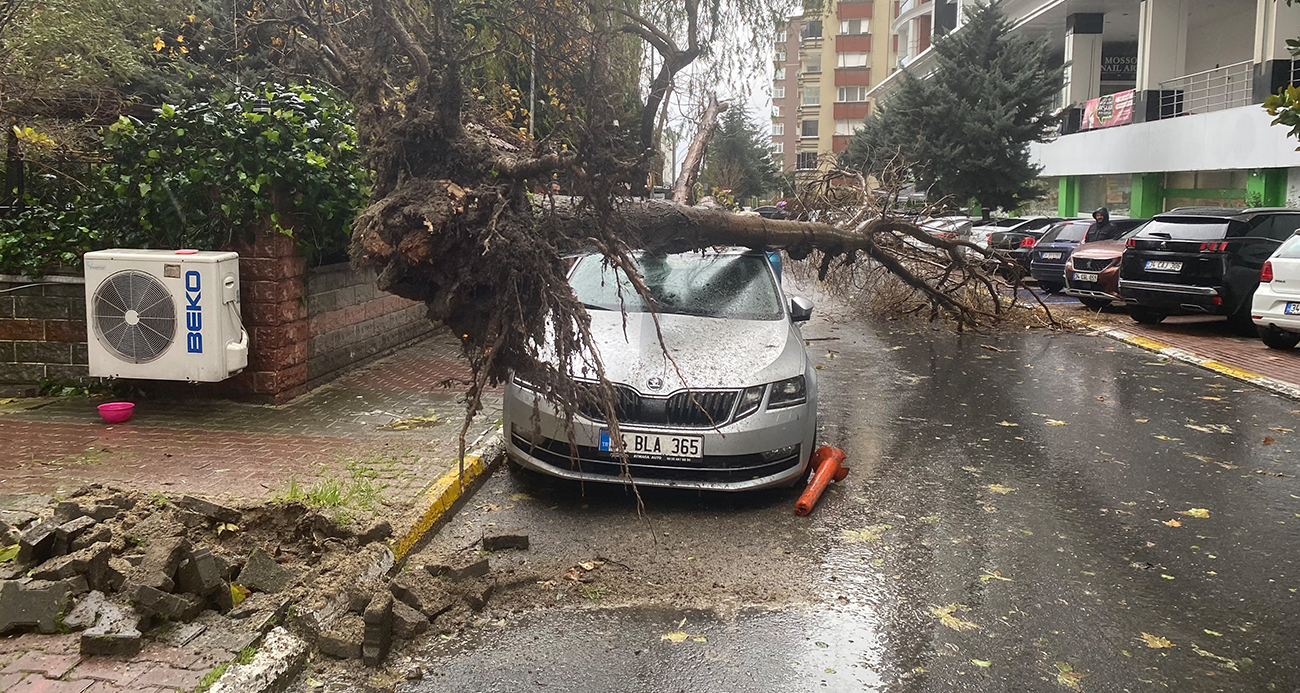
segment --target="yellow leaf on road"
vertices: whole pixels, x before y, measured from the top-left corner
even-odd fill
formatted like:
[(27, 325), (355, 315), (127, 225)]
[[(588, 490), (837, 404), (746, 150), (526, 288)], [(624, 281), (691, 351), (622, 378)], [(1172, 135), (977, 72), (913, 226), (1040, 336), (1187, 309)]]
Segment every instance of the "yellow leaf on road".
[(992, 662), (990, 661), (974, 659), (969, 660), (977, 666), (983, 668), (987, 668), (991, 666)]
[(1010, 578), (1005, 577), (998, 571), (995, 570), (984, 573), (979, 576), (981, 581), (986, 582), (993, 580), (1012, 582), (1014, 581)]
[(996, 493), (1005, 495), (1018, 489), (999, 484), (990, 484), (988, 486), (989, 490)]
[(1180, 438), (1171, 437), (1163, 435), (1155, 435), (1154, 437), (1160, 440), (1169, 441), (1180, 441)]
[(997, 425), (1007, 427), (1018, 427), (1020, 424), (1011, 422), (1005, 420), (998, 423)]
[(1068, 663), (1056, 661), (1057, 675), (1057, 680), (1059, 684), (1075, 691), (1082, 691), (1081, 682), (1088, 674), (1077, 671)]
[(1181, 522), (1175, 519), (1172, 519), (1162, 523), (1168, 526), (1177, 528), (1182, 526)]
[(1141, 639), (1146, 643), (1147, 647), (1155, 649), (1169, 648), (1176, 647), (1173, 643), (1164, 637), (1153, 635), (1146, 632), (1141, 632)]
[(661, 636), (661, 641), (668, 641), (676, 644), (683, 642), (690, 637), (686, 632), (680, 631), (676, 631), (665, 634)]
[(970, 611), (966, 605), (953, 603), (943, 607), (930, 607), (931, 614), (940, 620), (941, 624), (954, 630), (961, 631), (980, 629), (982, 627), (973, 622), (966, 621), (954, 615), (958, 611)]
[(1060, 420), (1051, 419), (1047, 419), (1045, 423), (1049, 426), (1063, 426), (1068, 425), (1068, 422)]
[(1209, 517), (1209, 513), (1208, 509), (1200, 508), (1192, 508), (1185, 511), (1178, 511), (1178, 513), (1187, 516), (1205, 519)]

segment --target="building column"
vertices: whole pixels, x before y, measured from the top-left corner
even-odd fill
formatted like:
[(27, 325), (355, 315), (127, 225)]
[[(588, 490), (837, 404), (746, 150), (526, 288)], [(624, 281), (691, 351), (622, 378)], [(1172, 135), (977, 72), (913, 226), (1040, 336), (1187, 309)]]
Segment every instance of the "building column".
[(1268, 96), (1290, 83), (1292, 59), (1286, 41), (1300, 36), (1300, 7), (1291, 7), (1278, 0), (1257, 0), (1257, 13), (1255, 39), (1253, 96), (1256, 103), (1261, 103)]
[(1283, 168), (1255, 169), (1250, 171), (1247, 181), (1246, 204), (1250, 206), (1275, 207), (1285, 206), (1288, 170)]
[(1163, 181), (1164, 173), (1136, 173), (1131, 175), (1130, 192), (1130, 216), (1134, 218), (1148, 218), (1163, 212), (1164, 196)]
[(1186, 66), (1188, 17), (1190, 4), (1189, 0), (1143, 0), (1140, 8), (1137, 77), (1136, 89), (1140, 91), (1159, 89), (1160, 82), (1184, 75)]
[(1063, 102), (1066, 106), (1075, 105), (1100, 96), (1100, 90), (1104, 15), (1099, 13), (1068, 15), (1067, 20), (1064, 60), (1064, 83)]
[(1067, 218), (1076, 217), (1079, 212), (1080, 181), (1078, 176), (1061, 176), (1058, 183), (1058, 216)]

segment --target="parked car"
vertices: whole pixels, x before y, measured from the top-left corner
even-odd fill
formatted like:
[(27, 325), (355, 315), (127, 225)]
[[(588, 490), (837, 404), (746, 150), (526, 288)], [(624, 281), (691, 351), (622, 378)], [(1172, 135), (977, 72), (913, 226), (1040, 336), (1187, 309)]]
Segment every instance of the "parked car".
[[(991, 236), (996, 233), (1016, 233), (1022, 231), (1038, 231), (1040, 235), (1048, 229), (1053, 223), (1061, 221), (1059, 217), (1021, 217), (998, 220), (991, 223), (981, 225), (978, 221), (971, 232), (971, 241), (982, 248), (990, 248)], [(1003, 236), (1004, 242), (1007, 237)], [(1015, 245), (1020, 243), (1016, 240)], [(1012, 248), (1003, 248), (1009, 250)]]
[(969, 240), (973, 223), (970, 218), (957, 216), (946, 216), (942, 217), (933, 217), (920, 222), (921, 228), (934, 235), (947, 240)]
[[(1055, 225), (1037, 241), (1030, 253), (1030, 273), (1039, 283), (1040, 287), (1049, 293), (1061, 292), (1066, 286), (1065, 276), (1066, 262), (1074, 250), (1081, 242), (1088, 229), (1094, 222), (1090, 219), (1071, 219)], [(1111, 219), (1121, 232), (1126, 232), (1146, 221), (1145, 219)]]
[(771, 205), (765, 205), (754, 208), (754, 211), (764, 218), (775, 219), (786, 219), (787, 217), (783, 208)]
[[(1117, 301), (1125, 302), (1118, 292), (1119, 266), (1121, 257), (1126, 247), (1126, 239), (1139, 233), (1144, 226), (1140, 225), (1128, 231), (1118, 239), (1111, 239), (1081, 244), (1067, 257), (1064, 275), (1066, 286), (1064, 293), (1078, 298), (1086, 306), (1094, 310), (1099, 310)], [(1116, 220), (1117, 224), (1131, 220)], [(1146, 219), (1138, 221), (1145, 223)]]
[(1262, 340), (1266, 346), (1276, 349), (1292, 349), (1300, 342), (1300, 235), (1291, 235), (1264, 264), (1261, 272), (1260, 283), (1253, 296), (1251, 312), (1252, 320)]
[(1017, 262), (1027, 273), (1029, 269), (1031, 253), (1034, 245), (1054, 224), (1065, 220), (1048, 218), (1047, 222), (1043, 224), (1040, 220), (1033, 224), (994, 232), (989, 237), (988, 246), (1007, 259)]
[(1130, 304), (1130, 315), (1141, 324), (1157, 324), (1170, 314), (1198, 314), (1225, 315), (1241, 329), (1253, 329), (1251, 315), (1252, 297), (1260, 283), (1260, 274), (1265, 262), (1300, 225), (1300, 209), (1245, 209), (1193, 207), (1177, 209), (1157, 216), (1136, 235), (1126, 240), (1127, 248), (1121, 259), (1119, 292)]
[[(616, 411), (631, 476), (638, 485), (735, 491), (796, 484), (805, 473), (816, 435), (817, 379), (798, 327), (811, 316), (812, 303), (799, 296), (786, 301), (765, 253), (741, 249), (663, 255), (637, 254), (638, 269), (657, 304), (658, 322), (624, 275), (595, 254), (578, 258), (568, 278), (576, 297), (588, 306), (594, 340), (608, 379), (616, 385)], [(593, 482), (628, 483), (601, 408), (583, 402), (573, 422), (572, 441), (563, 415), (516, 374), (505, 388), (504, 418), (508, 456), (522, 466), (556, 477)], [(666, 358), (659, 342), (659, 332), (673, 359)], [(595, 385), (583, 376), (576, 376), (580, 385)]]

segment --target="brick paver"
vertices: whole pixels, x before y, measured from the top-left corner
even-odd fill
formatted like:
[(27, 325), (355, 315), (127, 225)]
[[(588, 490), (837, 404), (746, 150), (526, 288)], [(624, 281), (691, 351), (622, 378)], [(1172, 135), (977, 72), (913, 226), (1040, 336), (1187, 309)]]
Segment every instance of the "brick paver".
[[(287, 488), (291, 478), (308, 487), (317, 475), (345, 475), (350, 464), (380, 469), (387, 501), (399, 502), (416, 493), (426, 480), (439, 476), (452, 454), (463, 411), (458, 388), (441, 387), (442, 382), (463, 379), (468, 373), (456, 340), (444, 332), (357, 370), (284, 406), (257, 405), (197, 397), (181, 401), (138, 401), (132, 421), (111, 427), (100, 422), (94, 408), (95, 400), (68, 397), (34, 409), (0, 414), (0, 479), (5, 479), (3, 494), (65, 493), (91, 481), (172, 495), (186, 493), (259, 501)], [(381, 427), (393, 420), (436, 414), (440, 422), (430, 427), (392, 430)], [(484, 429), (498, 417), (499, 397), (495, 395), (482, 419)]]
[(81, 658), (79, 654), (50, 654), (38, 651), (29, 651), (7, 666), (0, 673), (10, 674), (17, 673), (38, 673), (50, 678), (61, 678), (77, 665)]
[(151, 662), (125, 662), (109, 658), (99, 657), (85, 659), (73, 669), (66, 677), (72, 680), (88, 679), (107, 682), (121, 686), (126, 686), (156, 665)]
[(172, 689), (191, 690), (202, 680), (206, 672), (177, 668), (164, 664), (157, 664), (154, 668), (146, 672), (134, 681), (133, 685), (141, 688), (152, 686)]
[(11, 688), (19, 683), (27, 674), (15, 673), (13, 674), (0, 674), (0, 693), (7, 693)]
[(45, 678), (37, 674), (31, 674), (10, 688), (5, 690), (4, 693), (84, 693), (94, 683), (88, 680), (80, 681), (64, 681)]

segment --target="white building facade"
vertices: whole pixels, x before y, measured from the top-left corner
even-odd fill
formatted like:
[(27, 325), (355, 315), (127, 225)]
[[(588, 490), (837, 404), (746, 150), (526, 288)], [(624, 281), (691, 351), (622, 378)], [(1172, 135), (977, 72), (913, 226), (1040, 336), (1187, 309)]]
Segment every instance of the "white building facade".
[[(1260, 105), (1267, 96), (1289, 84), (1300, 84), (1300, 60), (1293, 63), (1285, 41), (1300, 37), (1300, 4), (1292, 8), (1282, 0), (1002, 0), (1017, 33), (1046, 39), (1064, 72), (1059, 102), (1064, 118), (1058, 137), (1031, 146), (1031, 155), (1049, 181), (1058, 215), (1075, 216), (1105, 205), (1121, 216), (1146, 217), (1175, 207), (1195, 205), (1256, 206), (1300, 205), (1300, 154), (1282, 126), (1273, 127)], [(955, 4), (956, 30), (961, 30), (961, 5), (971, 0), (908, 0), (892, 27), (899, 39), (898, 62), (914, 74), (924, 75), (935, 62), (927, 31), (944, 27)], [(885, 105), (900, 75), (892, 75), (869, 94)]]

